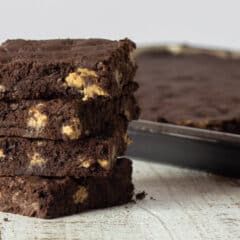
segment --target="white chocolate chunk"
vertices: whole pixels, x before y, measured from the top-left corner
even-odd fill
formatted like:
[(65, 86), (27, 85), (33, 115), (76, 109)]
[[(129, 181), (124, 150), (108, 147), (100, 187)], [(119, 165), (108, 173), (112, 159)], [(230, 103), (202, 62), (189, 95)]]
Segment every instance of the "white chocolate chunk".
[(41, 112), (42, 107), (44, 107), (44, 104), (40, 103), (35, 106), (34, 106), (29, 109), (29, 118), (27, 124), (30, 127), (36, 130), (36, 131), (40, 131), (41, 130), (46, 126), (48, 118), (47, 115), (46, 115), (42, 113)]
[(74, 193), (73, 198), (74, 203), (76, 204), (83, 203), (88, 197), (88, 192), (86, 188), (87, 187), (81, 186), (80, 186), (78, 190)]

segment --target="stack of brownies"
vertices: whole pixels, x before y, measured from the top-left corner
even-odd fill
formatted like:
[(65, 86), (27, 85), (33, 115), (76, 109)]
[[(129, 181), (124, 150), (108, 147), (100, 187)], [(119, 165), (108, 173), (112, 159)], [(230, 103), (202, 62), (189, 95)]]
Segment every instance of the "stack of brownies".
[(114, 41), (98, 39), (78, 40), (67, 40), (29, 41), (21, 40), (13, 40), (7, 41), (0, 46), (0, 172), (0, 211), (11, 212), (34, 217), (51, 218), (76, 213), (87, 209), (111, 206), (125, 203), (132, 199), (133, 188), (131, 177), (132, 168), (130, 160), (118, 157), (123, 156), (130, 141), (127, 134), (128, 122), (139, 117), (139, 109), (133, 96), (138, 86), (133, 80), (136, 70), (136, 65), (134, 59), (135, 44), (129, 40)]

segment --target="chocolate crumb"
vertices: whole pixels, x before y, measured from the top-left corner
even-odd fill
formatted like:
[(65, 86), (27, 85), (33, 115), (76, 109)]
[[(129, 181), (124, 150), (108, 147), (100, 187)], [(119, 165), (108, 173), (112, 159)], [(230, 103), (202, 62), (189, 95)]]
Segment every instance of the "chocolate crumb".
[(8, 222), (10, 220), (7, 218), (2, 219), (6, 222)]
[(141, 191), (143, 192), (140, 192), (136, 194), (136, 198), (137, 200), (141, 200), (145, 198), (147, 194), (145, 191)]
[(157, 200), (155, 198), (151, 196), (150, 199), (153, 200)]

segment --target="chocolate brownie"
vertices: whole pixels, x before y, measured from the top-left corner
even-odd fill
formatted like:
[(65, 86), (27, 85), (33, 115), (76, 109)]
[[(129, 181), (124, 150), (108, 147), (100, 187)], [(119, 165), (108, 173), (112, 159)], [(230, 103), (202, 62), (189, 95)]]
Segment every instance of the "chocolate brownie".
[(31, 176), (0, 177), (0, 211), (24, 215), (33, 217), (46, 218), (54, 218), (78, 213), (88, 209), (103, 208), (126, 203), (131, 200), (133, 193), (133, 185), (131, 182), (131, 178), (132, 168), (130, 160), (123, 158), (117, 160), (113, 175), (110, 177), (96, 178), (98, 177), (78, 178), (72, 178), (68, 177), (62, 178), (50, 178)]
[(40, 138), (56, 140), (73, 140), (83, 138), (87, 136), (95, 136), (103, 133), (105, 134), (112, 131), (118, 123), (120, 117), (124, 116), (128, 122), (139, 117), (139, 109), (136, 103), (135, 97), (131, 94), (110, 99), (106, 98), (84, 102), (80, 100), (63, 99), (43, 100), (21, 100), (15, 103), (9, 102), (0, 102), (0, 136), (12, 136), (32, 138)]
[(29, 175), (59, 177), (71, 176), (75, 177), (90, 176), (104, 176), (111, 175), (116, 157), (124, 155), (127, 146), (130, 140), (126, 133), (126, 129), (117, 129), (113, 135), (104, 137), (85, 138), (81, 140), (69, 141), (61, 141), (43, 140), (22, 138), (10, 137), (0, 137), (0, 176)]
[(142, 111), (140, 118), (154, 121), (165, 122), (194, 127), (203, 128), (236, 133), (240, 133), (240, 97), (239, 93), (240, 85), (240, 55), (236, 53), (232, 53), (224, 51), (217, 51), (200, 49), (180, 46), (173, 48), (161, 48), (151, 49), (139, 52), (137, 57), (139, 69), (135, 80), (141, 85), (137, 95)]
[(81, 99), (84, 101), (99, 96), (110, 97), (115, 96), (120, 94), (123, 86), (133, 79), (136, 69), (134, 58), (135, 43), (127, 39), (117, 41), (113, 41), (102, 39), (86, 39), (44, 40), (37, 41), (31, 40), (19, 40), (8, 40), (0, 46), (0, 99), (6, 99), (10, 100), (17, 99), (32, 99), (75, 98)]

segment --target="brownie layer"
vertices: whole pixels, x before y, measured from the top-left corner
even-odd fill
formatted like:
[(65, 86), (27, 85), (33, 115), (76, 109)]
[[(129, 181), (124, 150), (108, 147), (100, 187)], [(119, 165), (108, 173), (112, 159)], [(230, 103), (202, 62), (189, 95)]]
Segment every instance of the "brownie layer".
[(133, 193), (133, 186), (131, 182), (131, 178), (132, 168), (130, 160), (123, 158), (117, 161), (112, 177), (96, 178), (97, 177), (82, 178), (72, 178), (68, 177), (64, 178), (52, 178), (19, 176), (11, 177), (1, 177), (0, 186), (0, 211), (24, 215), (33, 217), (46, 218), (52, 218), (79, 213), (85, 210), (97, 208), (103, 208), (126, 203), (131, 200)]
[(165, 122), (181, 125), (189, 126), (236, 133), (240, 133), (240, 98), (239, 94), (240, 84), (239, 78), (240, 74), (240, 57), (228, 52), (220, 51), (203, 50), (185, 47), (179, 47), (174, 50), (166, 49), (147, 50), (140, 53), (137, 57), (139, 68), (136, 79), (140, 86), (136, 96), (142, 109), (140, 118), (154, 121)]
[(129, 92), (129, 95), (124, 95), (120, 97), (116, 97), (111, 99), (107, 98), (100, 98), (95, 100), (84, 102), (80, 100), (61, 99), (45, 100), (21, 100), (17, 102), (0, 102), (0, 136), (10, 136), (32, 138), (37, 138), (57, 140), (73, 140), (83, 138), (87, 136), (94, 136), (104, 134), (111, 133), (118, 123), (120, 117), (124, 117), (129, 121), (138, 118), (139, 110), (132, 92)]
[(132, 80), (135, 74), (136, 68), (134, 57), (135, 44), (127, 39), (117, 41), (113, 41), (102, 39), (67, 39), (63, 40), (43, 40), (39, 41), (13, 40), (8, 40), (0, 46), (0, 99), (6, 99), (10, 100), (17, 99), (41, 99), (75, 97), (84, 101), (100, 96), (110, 97), (121, 94), (122, 87)]
[(68, 141), (62, 141), (42, 140), (22, 138), (6, 137), (0, 137), (0, 176), (28, 175), (61, 177), (70, 176), (76, 177), (89, 176), (104, 176), (111, 175), (116, 157), (124, 155), (127, 146), (130, 140), (126, 132), (126, 126), (117, 129), (112, 136), (88, 138), (82, 140)]

